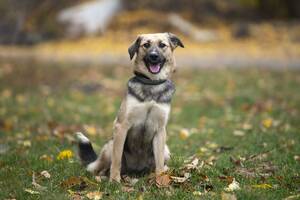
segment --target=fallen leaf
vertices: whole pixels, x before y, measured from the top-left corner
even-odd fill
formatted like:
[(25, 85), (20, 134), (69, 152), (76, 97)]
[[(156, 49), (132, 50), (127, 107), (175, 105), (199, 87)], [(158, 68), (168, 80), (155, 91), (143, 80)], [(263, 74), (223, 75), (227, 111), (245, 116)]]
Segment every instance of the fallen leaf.
[(252, 129), (252, 125), (248, 123), (244, 123), (242, 126), (243, 129), (246, 130), (251, 130)]
[(102, 192), (96, 191), (92, 191), (94, 192), (90, 192), (86, 194), (86, 196), (88, 199), (95, 200), (100, 200), (102, 198), (103, 194)]
[(193, 158), (190, 162), (184, 165), (184, 169), (191, 170), (192, 169), (196, 169), (199, 163), (199, 159), (197, 158)]
[(269, 184), (263, 183), (264, 184), (260, 184), (252, 185), (253, 188), (257, 188), (266, 189), (272, 188), (273, 187)]
[(45, 170), (40, 173), (40, 174), (46, 178), (48, 178), (48, 180), (51, 176), (49, 172)]
[(179, 135), (182, 140), (183, 140), (187, 139), (190, 135), (190, 133), (188, 129), (181, 129)]
[(231, 176), (219, 176), (218, 178), (222, 180), (222, 181), (226, 181), (228, 185), (229, 184), (232, 183), (234, 178)]
[(85, 131), (88, 135), (95, 136), (97, 133), (97, 128), (94, 126), (89, 125), (85, 125), (84, 127)]
[(236, 198), (235, 194), (233, 194), (222, 192), (221, 195), (221, 200), (237, 200), (237, 196)]
[(233, 135), (236, 136), (242, 137), (245, 136), (245, 132), (240, 130), (234, 130)]
[(36, 182), (35, 173), (36, 172), (33, 172), (32, 177), (32, 184), (36, 189), (41, 190), (46, 190), (46, 187), (42, 186)]
[(32, 194), (41, 194), (37, 191), (35, 191), (27, 188), (23, 190), (26, 192)]
[(274, 121), (270, 118), (266, 119), (265, 118), (262, 122), (263, 127), (268, 128), (270, 128), (272, 126), (273, 122)]
[(163, 175), (156, 176), (156, 183), (157, 187), (161, 188), (162, 187), (168, 187), (170, 185), (171, 179), (169, 175), (167, 174), (161, 174)]
[(50, 162), (54, 161), (52, 160), (54, 159), (50, 156), (45, 154), (39, 157), (41, 158), (39, 159), (44, 160)]
[(184, 173), (184, 177), (182, 177), (170, 176), (170, 177), (174, 183), (183, 183), (188, 180), (191, 176), (191, 174), (189, 173)]
[(60, 152), (57, 157), (58, 160), (68, 159), (73, 157), (73, 152), (70, 150), (64, 150)]
[(283, 200), (290, 200), (299, 199), (300, 198), (300, 194), (295, 194), (297, 195), (292, 195), (288, 197), (287, 197)]
[(230, 192), (237, 190), (241, 189), (240, 188), (239, 184), (235, 179), (234, 177), (232, 183), (229, 184), (228, 187), (224, 188), (225, 191)]
[(204, 194), (199, 191), (194, 191), (193, 194), (195, 196), (200, 196)]
[(131, 186), (135, 185), (138, 181), (138, 179), (136, 178), (132, 178), (126, 175), (122, 176), (122, 178), (125, 183), (126, 184)]
[(84, 181), (82, 177), (71, 177), (63, 181), (60, 185), (64, 188), (69, 188), (78, 187), (77, 189), (81, 190), (87, 187), (87, 183)]
[(134, 188), (132, 187), (126, 186), (122, 186), (122, 188), (121, 188), (123, 192), (125, 192), (129, 193), (134, 191)]

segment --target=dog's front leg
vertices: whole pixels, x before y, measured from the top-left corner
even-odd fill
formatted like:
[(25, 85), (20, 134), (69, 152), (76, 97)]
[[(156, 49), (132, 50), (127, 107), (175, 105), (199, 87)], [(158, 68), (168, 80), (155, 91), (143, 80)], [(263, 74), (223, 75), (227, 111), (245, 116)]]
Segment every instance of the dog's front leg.
[(116, 123), (114, 127), (113, 149), (112, 154), (112, 161), (110, 171), (110, 181), (115, 181), (120, 182), (120, 177), (121, 163), (124, 145), (126, 139), (128, 128), (128, 126), (124, 123), (122, 124)]
[(155, 163), (156, 168), (155, 171), (156, 175), (160, 175), (164, 170), (164, 154), (166, 139), (166, 130), (165, 128), (161, 128), (157, 133), (154, 138), (153, 141), (153, 148)]

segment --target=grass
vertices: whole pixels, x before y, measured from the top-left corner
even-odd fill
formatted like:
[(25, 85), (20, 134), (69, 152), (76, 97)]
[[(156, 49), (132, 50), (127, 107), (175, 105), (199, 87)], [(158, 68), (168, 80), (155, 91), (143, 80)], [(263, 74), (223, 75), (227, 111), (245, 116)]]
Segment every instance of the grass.
[[(108, 67), (86, 66), (72, 66), (54, 63), (48, 64), (31, 61), (17, 61), (5, 60), (0, 63), (0, 199), (74, 199), (87, 198), (85, 194), (95, 190), (103, 193), (102, 199), (185, 199), (220, 199), (225, 187), (229, 184), (221, 177), (234, 177), (240, 184), (241, 189), (231, 192), (239, 199), (282, 199), (299, 193), (300, 181), (299, 173), (300, 137), (300, 121), (299, 117), (300, 107), (300, 72), (287, 70), (277, 71), (258, 69), (207, 69), (197, 70), (180, 68), (174, 77), (177, 90), (172, 103), (172, 111), (168, 127), (168, 143), (173, 154), (170, 164), (170, 173), (178, 175), (182, 172), (181, 168), (184, 160), (193, 155), (205, 163), (201, 169), (191, 171), (191, 178), (183, 184), (173, 184), (165, 188), (158, 188), (149, 181), (149, 176), (141, 177), (133, 187), (133, 192), (127, 192), (122, 185), (103, 180), (99, 183), (81, 167), (76, 156), (76, 147), (72, 133), (83, 128), (95, 145), (97, 151), (111, 137), (112, 123), (118, 109), (128, 79), (131, 75), (130, 69), (120, 66)], [(75, 156), (70, 159), (58, 160), (57, 155), (65, 149), (74, 151)], [(254, 169), (255, 177), (250, 177), (238, 172), (239, 167), (248, 172)], [(40, 189), (31, 184), (33, 172), (36, 177), (36, 182), (46, 188)], [(52, 176), (48, 179), (39, 174), (46, 169)], [(232, 158), (242, 162), (242, 166), (232, 163)], [(32, 194), (24, 189), (29, 189), (39, 194)], [(264, 188), (262, 184), (268, 184), (272, 188)], [(259, 175), (262, 165), (265, 173)], [(203, 195), (197, 196), (194, 191), (199, 191)], [(72, 182), (69, 177), (77, 177)], [(236, 136), (239, 130), (242, 136)], [(190, 135), (182, 134), (183, 130)]]

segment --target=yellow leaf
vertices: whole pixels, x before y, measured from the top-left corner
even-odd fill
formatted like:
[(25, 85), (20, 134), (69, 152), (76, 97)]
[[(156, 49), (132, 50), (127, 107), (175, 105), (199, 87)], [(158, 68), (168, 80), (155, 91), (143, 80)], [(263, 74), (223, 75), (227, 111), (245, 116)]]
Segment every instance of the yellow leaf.
[(264, 119), (262, 122), (262, 125), (266, 128), (270, 128), (272, 126), (273, 122), (273, 120), (269, 118), (268, 119)]
[(228, 192), (232, 192), (233, 191), (241, 189), (240, 188), (239, 184), (235, 179), (234, 177), (232, 183), (229, 184), (228, 187), (227, 186), (224, 190)]
[(68, 159), (73, 157), (73, 152), (70, 150), (65, 150), (63, 151), (62, 151), (58, 154), (57, 159), (59, 160)]
[(29, 189), (24, 189), (25, 192), (32, 194), (41, 194), (37, 191), (36, 191)]
[(92, 191), (94, 192), (90, 192), (86, 194), (86, 196), (88, 199), (95, 200), (100, 200), (102, 198), (102, 194), (104, 193), (97, 191)]
[(183, 140), (187, 139), (190, 135), (190, 134), (189, 130), (185, 129), (181, 129), (179, 135), (182, 140)]
[(252, 185), (253, 188), (257, 188), (266, 189), (272, 188), (273, 187), (269, 184), (264, 184), (266, 183), (262, 184)]
[(88, 125), (84, 126), (85, 129), (87, 134), (90, 135), (94, 136), (95, 135), (97, 134), (97, 130), (95, 126), (89, 126)]

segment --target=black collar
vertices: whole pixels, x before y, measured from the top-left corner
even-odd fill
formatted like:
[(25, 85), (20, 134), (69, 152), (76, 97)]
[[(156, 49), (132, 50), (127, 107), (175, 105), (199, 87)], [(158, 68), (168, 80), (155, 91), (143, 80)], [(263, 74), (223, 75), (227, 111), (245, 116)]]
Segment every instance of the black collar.
[(163, 83), (167, 80), (166, 79), (158, 80), (153, 80), (141, 73), (136, 71), (134, 71), (135, 76), (134, 78), (138, 81), (144, 84), (149, 85), (158, 85)]

